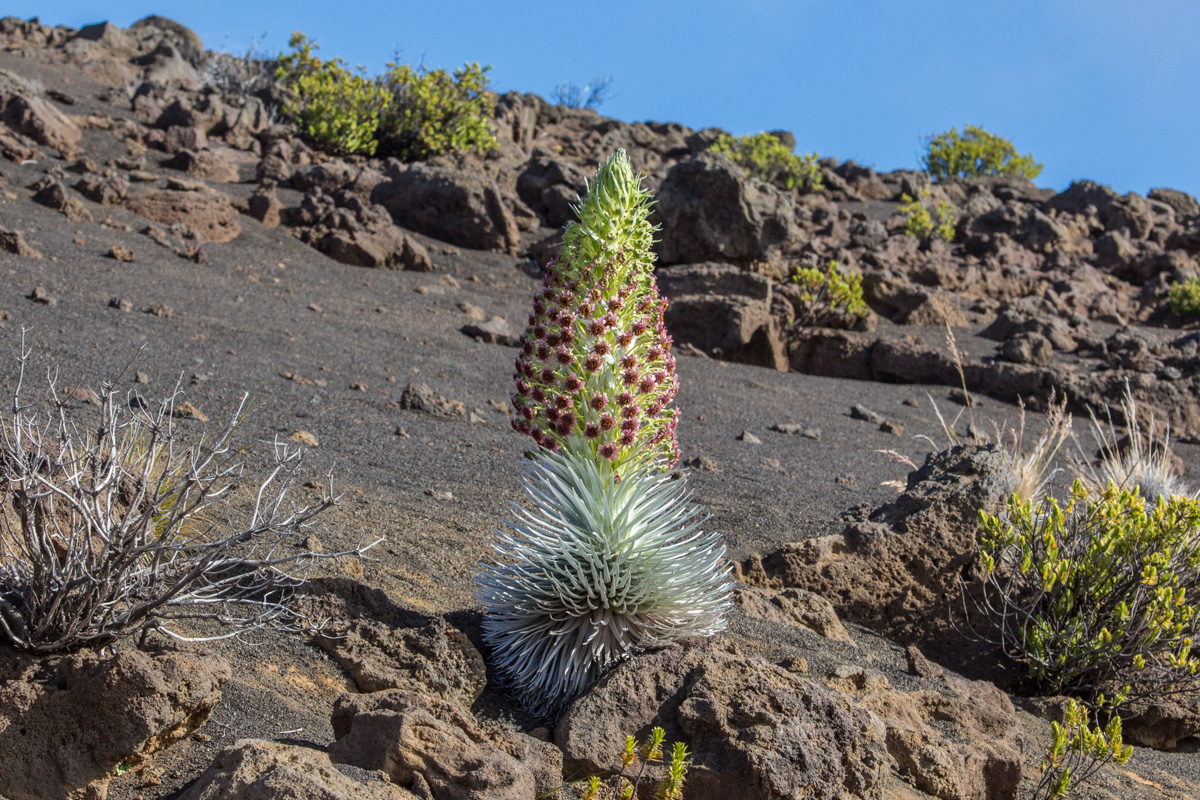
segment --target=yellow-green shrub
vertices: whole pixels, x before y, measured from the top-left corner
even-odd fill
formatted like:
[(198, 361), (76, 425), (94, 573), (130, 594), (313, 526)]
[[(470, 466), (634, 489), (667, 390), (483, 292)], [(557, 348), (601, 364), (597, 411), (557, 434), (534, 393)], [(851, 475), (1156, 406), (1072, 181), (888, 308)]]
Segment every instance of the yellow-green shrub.
[(333, 154), (395, 155), (405, 160), (418, 160), (445, 153), (492, 149), (498, 146), (488, 127), (495, 96), (487, 90), (489, 68), (473, 62), (451, 73), (441, 69), (431, 70), (392, 63), (381, 77), (368, 77), (361, 68), (353, 72), (340, 58), (323, 61), (313, 54), (319, 46), (298, 31), (290, 38), (291, 53), (279, 57), (276, 74), (290, 92), (291, 97), (283, 111), (323, 148)]
[(1176, 317), (1185, 318), (1200, 313), (1200, 277), (1193, 277), (1183, 282), (1176, 284), (1169, 289), (1168, 296), (1168, 303), (1171, 311)]
[(926, 141), (927, 149), (924, 161), (926, 171), (935, 178), (948, 177), (972, 178), (989, 175), (1020, 175), (1032, 180), (1042, 171), (1043, 165), (1036, 163), (1031, 155), (1019, 155), (1010, 141), (992, 134), (980, 127), (968, 125), (961, 136), (954, 127), (947, 132), (930, 136)]
[(825, 271), (798, 265), (792, 275), (792, 281), (801, 287), (800, 301), (801, 305), (795, 324), (800, 327), (819, 327), (841, 315), (864, 316), (868, 315), (868, 308), (863, 298), (862, 277), (853, 273), (844, 275), (840, 272), (838, 262), (830, 260)]
[(1029, 674), (1041, 690), (1051, 694), (1072, 693), (1113, 709), (1127, 700), (1155, 704), (1170, 695), (1200, 689), (1200, 660), (1191, 650), (1200, 630), (1200, 500), (1180, 496), (1161, 498), (1151, 506), (1136, 493), (1111, 486), (1092, 495), (1077, 481), (1064, 508), (1051, 497), (1034, 504), (1013, 497), (999, 517), (980, 511), (985, 594), (982, 610), (990, 617), (1008, 654), (1025, 662)]
[(494, 95), (487, 90), (490, 66), (482, 67), (475, 61), (454, 71), (415, 69), (407, 65), (390, 64), (380, 81), (390, 97), (383, 114), (382, 123), (384, 152), (407, 161), (424, 159), (434, 155), (471, 150), (487, 151), (498, 147), (488, 122), (495, 104)]
[(1042, 776), (1032, 795), (1031, 800), (1061, 800), (1068, 797), (1070, 789), (1086, 783), (1108, 763), (1125, 764), (1132, 754), (1132, 747), (1123, 744), (1121, 718), (1113, 714), (1107, 725), (1090, 727), (1087, 708), (1072, 698), (1065, 709), (1063, 722), (1051, 721), (1052, 733), (1051, 743), (1040, 765)]
[[(905, 193), (901, 195), (901, 211), (907, 215), (905, 234), (926, 241), (935, 235), (947, 243), (952, 242), (955, 236), (955, 224), (957, 217), (957, 211), (953, 204), (945, 200), (940, 201), (933, 214), (922, 201), (929, 193), (921, 192), (922, 200), (915, 199)], [(936, 225), (934, 218), (936, 213)]]
[(728, 156), (752, 176), (788, 191), (816, 192), (822, 190), (822, 179), (817, 154), (796, 155), (770, 133), (761, 132), (753, 135), (736, 137), (721, 133), (709, 149)]
[(339, 57), (324, 62), (312, 53), (319, 46), (300, 32), (294, 32), (290, 41), (293, 53), (279, 57), (276, 74), (291, 92), (291, 100), (284, 105), (283, 112), (301, 126), (321, 147), (334, 154), (374, 154), (381, 110), (386, 102), (386, 95), (376, 81), (366, 76), (361, 69), (354, 73)]

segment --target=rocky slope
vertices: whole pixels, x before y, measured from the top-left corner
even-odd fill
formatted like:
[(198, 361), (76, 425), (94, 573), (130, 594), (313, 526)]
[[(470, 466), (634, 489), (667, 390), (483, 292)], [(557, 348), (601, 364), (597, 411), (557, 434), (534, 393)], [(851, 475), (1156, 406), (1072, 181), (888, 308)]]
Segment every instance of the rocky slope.
[[(956, 332), (975, 418), (1013, 419), (1018, 396), (1035, 410), (1056, 389), (1080, 409), (1116, 400), (1127, 379), (1136, 399), (1172, 425), (1182, 466), (1200, 465), (1200, 335), (1162, 309), (1165, 286), (1198, 272), (1200, 206), (1170, 189), (1123, 196), (1086, 181), (1057, 194), (1013, 178), (931, 184), (921, 172), (877, 173), (849, 162), (822, 161), (825, 191), (800, 196), (757, 181), (708, 148), (718, 132), (657, 123), (627, 124), (512, 92), (498, 99), (495, 128), (501, 146), (490, 154), (418, 162), (326, 157), (271, 114), (271, 95), (230, 92), (194, 33), (165, 18), (75, 30), (0, 19), (0, 266), (10, 274), (0, 298), (0, 337), (9, 353), (26, 327), (41, 365), (57, 364), (72, 387), (117, 374), (132, 357), (139, 392), (165, 391), (181, 373), (197, 414), (185, 423), (197, 435), (248, 390), (259, 404), (244, 431), (249, 442), (291, 437), (310, 446), (315, 470), (336, 466), (343, 499), (308, 546), (332, 552), (384, 533), (388, 541), (362, 562), (347, 562), (315, 576), (305, 600), (336, 620), (333, 636), (81, 654), (39, 660), (7, 651), (0, 661), (0, 796), (101, 798), (531, 798), (613, 765), (622, 737), (660, 724), (696, 754), (686, 797), (1013, 798), (1035, 772), (1053, 705), (1010, 696), (1012, 667), (987, 650), (962, 646), (942, 612), (973, 552), (973, 513), (1007, 491), (995, 451), (964, 448), (925, 458), (941, 426), (915, 399), (929, 391), (945, 406), (960, 377), (944, 341), (947, 324)], [(698, 495), (725, 536), (741, 582), (728, 634), (639, 658), (615, 670), (555, 721), (528, 716), (488, 680), (470, 579), (506, 501), (515, 497), (521, 440), (508, 426), (512, 347), (544, 263), (597, 161), (624, 147), (656, 193), (661, 285), (681, 360), (681, 444)], [(1107, 772), (1096, 796), (1185, 798), (1199, 794), (1194, 713), (1183, 707), (1130, 732), (1165, 751), (1140, 747), (1127, 769)], [(798, 294), (786, 278), (795, 264), (832, 260), (861, 275), (872, 316), (856, 330), (796, 327)], [(898, 197), (926, 192), (960, 210), (953, 244), (907, 237)], [(922, 462), (899, 494), (883, 483), (905, 477), (882, 449)]]

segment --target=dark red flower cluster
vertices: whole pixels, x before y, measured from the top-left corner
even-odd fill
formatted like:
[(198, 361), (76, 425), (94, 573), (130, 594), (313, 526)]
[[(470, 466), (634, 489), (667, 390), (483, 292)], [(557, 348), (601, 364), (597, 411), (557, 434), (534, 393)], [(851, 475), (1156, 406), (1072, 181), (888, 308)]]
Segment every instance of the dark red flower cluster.
[(618, 474), (627, 465), (663, 459), (669, 467), (679, 459), (675, 433), (678, 411), (666, 407), (679, 391), (670, 339), (662, 321), (667, 302), (659, 295), (652, 275), (638, 269), (625, 252), (617, 252), (581, 269), (551, 262), (522, 339), (513, 377), (517, 385), (512, 401), (517, 413), (513, 428), (532, 437), (541, 446), (554, 451), (564, 447), (607, 459)]

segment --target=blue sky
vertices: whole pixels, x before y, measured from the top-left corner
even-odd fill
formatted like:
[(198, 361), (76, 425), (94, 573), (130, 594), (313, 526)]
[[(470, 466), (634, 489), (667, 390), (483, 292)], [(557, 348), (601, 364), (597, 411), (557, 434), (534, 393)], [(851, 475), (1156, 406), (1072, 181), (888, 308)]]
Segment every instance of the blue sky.
[(1067, 0), (988, 2), (973, 0), (746, 0), (742, 2), (526, 2), (300, 2), (208, 0), (204, 3), (84, 2), (18, 3), (5, 12), (74, 27), (108, 18), (123, 27), (150, 13), (164, 14), (196, 30), (208, 48), (242, 52), (255, 40), (264, 51), (281, 51), (293, 29), (316, 38), (324, 56), (337, 55), (377, 72), (396, 53), (432, 67), (454, 67), (470, 60), (492, 65), (493, 88), (551, 94), (558, 83), (612, 75), (614, 96), (600, 112), (624, 120), (678, 121), (695, 128), (717, 125), (738, 134), (782, 128), (795, 132), (798, 150), (850, 159), (884, 170), (917, 167), (925, 135), (970, 123), (1004, 136), (1046, 165), (1038, 184), (1060, 190), (1078, 177), (1098, 180), (1124, 192), (1167, 186), (1200, 195), (1200, 3), (1195, 0)]

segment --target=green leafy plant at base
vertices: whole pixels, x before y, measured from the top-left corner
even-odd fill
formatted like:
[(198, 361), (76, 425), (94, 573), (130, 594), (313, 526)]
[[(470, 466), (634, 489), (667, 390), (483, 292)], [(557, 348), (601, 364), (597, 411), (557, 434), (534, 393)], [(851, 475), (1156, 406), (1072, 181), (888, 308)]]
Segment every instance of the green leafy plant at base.
[(1124, 764), (1132, 754), (1132, 747), (1123, 744), (1120, 716), (1113, 715), (1106, 727), (1090, 727), (1088, 711), (1084, 705), (1072, 699), (1065, 710), (1063, 723), (1052, 721), (1052, 741), (1041, 764), (1042, 777), (1032, 796), (1032, 800), (1061, 800), (1069, 796), (1069, 791), (1087, 782), (1109, 763)]
[(299, 32), (294, 32), (289, 42), (294, 52), (279, 58), (276, 74), (292, 93), (292, 99), (284, 105), (283, 111), (328, 152), (335, 154), (356, 154), (373, 155), (376, 149), (381, 110), (386, 103), (386, 94), (376, 81), (366, 76), (361, 68), (355, 73), (339, 58), (324, 61), (314, 55), (318, 45)]
[[(615, 775), (606, 780), (599, 776), (592, 776), (586, 780), (582, 792), (576, 795), (581, 800), (630, 800), (638, 795), (638, 790), (646, 775), (648, 765), (662, 763), (665, 732), (662, 727), (654, 727), (647, 738), (640, 742), (633, 736), (627, 736), (620, 757), (620, 766)], [(676, 741), (665, 764), (664, 777), (656, 784), (653, 796), (655, 800), (681, 800), (687, 770), (691, 763), (686, 747), (682, 742)]]
[(825, 271), (813, 268), (798, 266), (792, 276), (792, 281), (801, 287), (801, 312), (794, 324), (799, 327), (820, 327), (841, 314), (865, 316), (869, 310), (863, 298), (861, 276), (854, 274), (842, 274), (836, 261), (830, 260)]
[(823, 186), (817, 154), (796, 155), (774, 136), (768, 133), (762, 132), (752, 135), (735, 137), (722, 133), (710, 147), (710, 151), (725, 154), (752, 176), (788, 191), (819, 192)]
[(1154, 505), (1147, 504), (1137, 492), (1110, 486), (1093, 495), (1077, 479), (1065, 508), (1049, 496), (1036, 504), (1013, 497), (999, 516), (980, 511), (984, 595), (978, 606), (998, 632), (999, 642), (1011, 656), (1025, 662), (1030, 677), (1046, 694), (1077, 694), (1099, 707), (1114, 710), (1127, 702), (1154, 705), (1176, 695), (1200, 690), (1200, 658), (1192, 652), (1200, 626), (1200, 500), (1161, 496)]
[(494, 95), (487, 90), (489, 68), (474, 62), (452, 72), (389, 62), (387, 72), (377, 77), (368, 77), (362, 68), (352, 72), (341, 59), (322, 60), (313, 53), (319, 46), (298, 31), (290, 38), (291, 53), (279, 57), (276, 75), (291, 93), (291, 99), (282, 110), (324, 149), (332, 154), (394, 155), (408, 161), (470, 150), (487, 151), (498, 146), (488, 126), (494, 103)]
[(1020, 175), (1031, 180), (1041, 173), (1043, 165), (1035, 162), (1031, 155), (1019, 155), (1008, 140), (990, 133), (981, 127), (968, 125), (961, 136), (954, 127), (947, 132), (931, 136), (926, 140), (927, 150), (923, 160), (926, 171), (935, 178), (959, 177), (970, 178), (992, 175)]
[(486, 151), (494, 149), (499, 145), (490, 130), (488, 121), (495, 104), (494, 95), (487, 90), (489, 81), (487, 75), (491, 67), (472, 62), (450, 73), (442, 69), (428, 70), (390, 62), (380, 84), (388, 94), (388, 103), (382, 113), (381, 128), (384, 155), (395, 155), (405, 161), (421, 160), (435, 155), (473, 150)]
[(1175, 284), (1168, 290), (1168, 305), (1172, 313), (1179, 318), (1186, 318), (1200, 313), (1200, 276), (1194, 276), (1183, 282)]
[(953, 204), (945, 200), (939, 202), (933, 215), (922, 200), (930, 194), (926, 191), (921, 193), (921, 199), (915, 199), (905, 193), (901, 195), (901, 210), (907, 217), (905, 234), (927, 242), (934, 235), (948, 243), (952, 242), (956, 234), (955, 226), (957, 211)]

